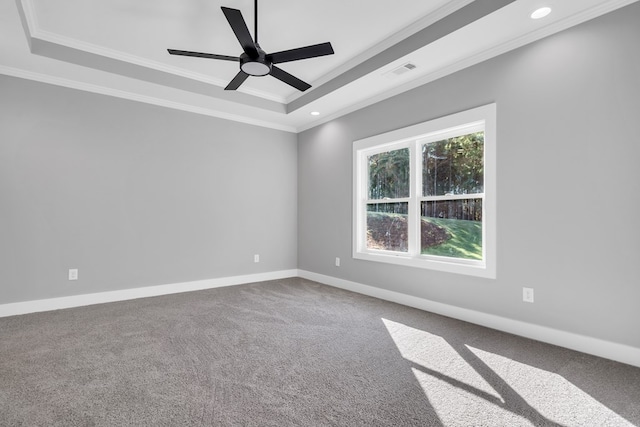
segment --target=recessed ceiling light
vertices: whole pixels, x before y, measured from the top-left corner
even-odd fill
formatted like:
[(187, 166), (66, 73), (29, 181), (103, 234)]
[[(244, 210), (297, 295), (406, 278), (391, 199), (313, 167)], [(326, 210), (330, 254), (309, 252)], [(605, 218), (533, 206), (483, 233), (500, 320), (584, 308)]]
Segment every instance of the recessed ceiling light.
[(549, 7), (543, 7), (534, 11), (530, 16), (533, 19), (540, 19), (547, 16), (551, 12), (551, 8)]
[(311, 115), (316, 116), (320, 115), (320, 112), (316, 111), (314, 111), (310, 113)]

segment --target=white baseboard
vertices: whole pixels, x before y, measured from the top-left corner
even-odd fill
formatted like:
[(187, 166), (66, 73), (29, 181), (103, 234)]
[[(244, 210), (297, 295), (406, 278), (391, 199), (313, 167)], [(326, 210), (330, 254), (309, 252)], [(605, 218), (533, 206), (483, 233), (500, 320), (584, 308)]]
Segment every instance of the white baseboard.
[(71, 296), (29, 301), (4, 304), (0, 306), (0, 317), (54, 310), (141, 298), (165, 295), (242, 284), (287, 278), (297, 276), (297, 269), (272, 272), (195, 281), (137, 288)]
[(303, 278), (339, 288), (393, 302), (465, 321), (520, 336), (609, 359), (635, 366), (640, 367), (640, 349), (625, 345), (564, 331), (458, 307), (367, 285), (303, 270), (298, 270), (298, 276)]
[(170, 284), (47, 299), (4, 304), (0, 306), (0, 317), (61, 309), (185, 292), (293, 277), (300, 277), (335, 287), (424, 310), (532, 339), (640, 367), (640, 349), (625, 345), (533, 324), (445, 304), (397, 292), (303, 270), (294, 269), (272, 272)]

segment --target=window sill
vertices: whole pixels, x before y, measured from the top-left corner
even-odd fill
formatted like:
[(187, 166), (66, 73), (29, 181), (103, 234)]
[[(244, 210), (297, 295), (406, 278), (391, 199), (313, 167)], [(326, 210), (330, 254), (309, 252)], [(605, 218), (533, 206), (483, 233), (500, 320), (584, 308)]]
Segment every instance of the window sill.
[(463, 260), (450, 261), (445, 257), (438, 257), (432, 256), (428, 257), (420, 255), (415, 257), (407, 254), (382, 252), (358, 252), (356, 250), (353, 254), (354, 259), (385, 263), (452, 273), (494, 279), (496, 278), (495, 266), (479, 261), (467, 261)]

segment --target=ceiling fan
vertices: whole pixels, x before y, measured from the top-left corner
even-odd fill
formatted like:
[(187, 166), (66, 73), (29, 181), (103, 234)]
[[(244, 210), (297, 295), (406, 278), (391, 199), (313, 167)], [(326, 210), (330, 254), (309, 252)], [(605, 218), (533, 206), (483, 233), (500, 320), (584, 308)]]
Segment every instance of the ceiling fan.
[(245, 21), (240, 10), (225, 7), (221, 7), (224, 14), (244, 51), (239, 57), (171, 49), (168, 49), (169, 54), (240, 62), (240, 71), (225, 88), (225, 90), (235, 90), (250, 76), (261, 76), (270, 75), (283, 82), (301, 91), (305, 91), (312, 86), (274, 65), (277, 64), (333, 54), (334, 52), (330, 42), (324, 43), (267, 54), (258, 44), (258, 1), (254, 0), (255, 12), (255, 40), (251, 37)]

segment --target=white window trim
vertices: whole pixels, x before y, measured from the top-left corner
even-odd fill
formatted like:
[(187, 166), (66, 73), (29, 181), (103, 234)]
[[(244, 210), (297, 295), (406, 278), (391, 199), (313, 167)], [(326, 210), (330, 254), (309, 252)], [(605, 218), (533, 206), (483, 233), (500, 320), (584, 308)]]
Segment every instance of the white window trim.
[[(355, 141), (353, 147), (353, 220), (352, 257), (357, 259), (395, 264), (495, 279), (496, 273), (496, 104), (493, 103), (386, 133)], [(365, 207), (368, 200), (367, 177), (368, 170), (362, 170), (368, 156), (372, 154), (398, 148), (402, 145), (409, 146), (414, 152), (417, 148), (416, 140), (422, 143), (440, 140), (459, 135), (477, 128), (484, 127), (484, 184), (483, 207), (483, 261), (416, 254), (416, 248), (409, 247), (409, 254), (391, 251), (367, 250), (365, 237), (366, 211)], [(409, 232), (414, 238), (409, 240), (415, 245), (419, 240), (419, 231), (416, 226), (417, 221), (414, 217), (418, 211), (415, 205), (422, 197), (419, 173), (411, 173), (411, 196), (409, 200)], [(412, 151), (413, 168), (420, 168), (420, 157)]]

